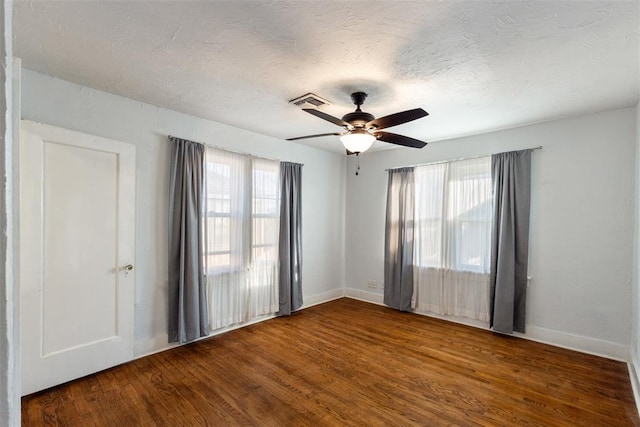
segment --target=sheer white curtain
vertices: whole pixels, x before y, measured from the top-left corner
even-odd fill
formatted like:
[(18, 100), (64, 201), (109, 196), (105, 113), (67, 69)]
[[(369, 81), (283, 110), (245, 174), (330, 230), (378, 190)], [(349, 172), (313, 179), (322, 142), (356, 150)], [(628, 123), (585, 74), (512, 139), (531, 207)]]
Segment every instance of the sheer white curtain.
[(416, 233), (414, 264), (414, 291), (412, 305), (415, 310), (447, 315), (462, 316), (488, 322), (488, 307), (492, 209), (491, 204), (491, 156), (480, 158), (415, 167), (416, 193)]
[(250, 320), (264, 314), (275, 313), (278, 309), (278, 256), (279, 212), (279, 162), (207, 147), (205, 155), (206, 173), (205, 181), (207, 197), (205, 219), (205, 268), (207, 280), (209, 307), (209, 316), (212, 329), (218, 329), (232, 324)]

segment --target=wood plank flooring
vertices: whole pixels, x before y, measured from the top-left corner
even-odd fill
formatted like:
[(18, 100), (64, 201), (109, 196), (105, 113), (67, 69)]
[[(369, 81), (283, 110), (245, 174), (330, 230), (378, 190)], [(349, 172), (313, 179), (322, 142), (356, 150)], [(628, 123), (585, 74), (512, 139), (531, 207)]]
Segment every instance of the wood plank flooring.
[(288, 318), (278, 318), (144, 358), (23, 398), (22, 417), (24, 426), (58, 425), (63, 426), (222, 426), (245, 425), (268, 426), (331, 426), (356, 425), (379, 426), (414, 425), (431, 426), (450, 425), (473, 426), (617, 426), (640, 425), (633, 398), (626, 364), (493, 333), (344, 298), (306, 309)]

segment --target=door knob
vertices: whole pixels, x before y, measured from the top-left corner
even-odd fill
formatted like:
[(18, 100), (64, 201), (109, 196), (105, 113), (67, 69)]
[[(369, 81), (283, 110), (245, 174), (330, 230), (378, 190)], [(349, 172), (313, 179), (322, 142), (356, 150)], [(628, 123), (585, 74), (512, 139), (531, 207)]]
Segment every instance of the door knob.
[(124, 274), (126, 278), (133, 269), (134, 268), (132, 264), (128, 264), (121, 268), (121, 270), (124, 271)]

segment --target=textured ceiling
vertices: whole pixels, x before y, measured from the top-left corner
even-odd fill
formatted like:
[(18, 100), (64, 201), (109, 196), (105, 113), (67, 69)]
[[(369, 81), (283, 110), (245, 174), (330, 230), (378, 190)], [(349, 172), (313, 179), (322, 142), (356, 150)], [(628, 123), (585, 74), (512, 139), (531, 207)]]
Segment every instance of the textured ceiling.
[[(388, 130), (429, 141), (477, 133), (636, 104), (639, 84), (639, 1), (315, 1), (16, 1), (14, 13), (14, 50), (26, 68), (130, 98), (280, 138), (341, 130), (288, 104), (288, 100), (312, 91), (333, 103), (321, 109), (338, 117), (354, 109), (348, 94), (359, 89), (370, 93), (363, 109), (377, 116), (422, 106), (431, 116)], [(337, 136), (300, 141), (320, 148), (343, 152)], [(376, 142), (377, 149), (390, 145)]]

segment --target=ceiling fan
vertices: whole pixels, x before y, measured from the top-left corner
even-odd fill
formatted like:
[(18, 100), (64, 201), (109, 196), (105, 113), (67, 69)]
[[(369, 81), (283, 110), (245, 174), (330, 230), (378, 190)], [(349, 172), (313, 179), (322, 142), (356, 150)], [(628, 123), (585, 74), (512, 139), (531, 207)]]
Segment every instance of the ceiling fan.
[(350, 95), (356, 107), (355, 111), (345, 115), (340, 119), (313, 108), (304, 108), (303, 111), (342, 127), (346, 130), (341, 133), (337, 132), (311, 135), (286, 139), (289, 141), (333, 135), (339, 136), (348, 153), (358, 155), (370, 148), (374, 141), (378, 140), (398, 145), (415, 148), (423, 148), (427, 143), (413, 138), (393, 133), (381, 131), (383, 129), (409, 122), (429, 115), (426, 111), (420, 108), (405, 111), (385, 116), (377, 119), (372, 115), (361, 110), (361, 106), (368, 95), (363, 92), (355, 92)]

